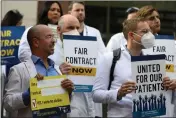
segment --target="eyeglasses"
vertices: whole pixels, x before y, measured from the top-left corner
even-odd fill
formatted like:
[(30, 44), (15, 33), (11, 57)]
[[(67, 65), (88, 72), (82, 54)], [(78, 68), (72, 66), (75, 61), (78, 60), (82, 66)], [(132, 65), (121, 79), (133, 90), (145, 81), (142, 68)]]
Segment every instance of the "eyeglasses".
[(53, 35), (49, 35), (45, 36), (46, 39), (55, 40), (53, 41), (57, 42), (57, 38)]
[(145, 34), (152, 31), (149, 29), (144, 29), (142, 30), (138, 30), (134, 31), (134, 33), (141, 32), (143, 34)]

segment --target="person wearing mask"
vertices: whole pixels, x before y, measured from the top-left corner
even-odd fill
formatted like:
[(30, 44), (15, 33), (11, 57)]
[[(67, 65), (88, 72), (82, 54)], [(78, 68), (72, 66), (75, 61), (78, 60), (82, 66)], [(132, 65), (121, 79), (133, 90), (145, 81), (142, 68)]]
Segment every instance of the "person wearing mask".
[[(158, 11), (157, 10), (157, 9), (150, 5), (146, 5), (148, 6), (144, 6), (140, 8), (136, 15), (139, 19), (140, 18), (146, 19), (144, 20), (148, 23), (151, 30), (154, 35), (158, 35), (158, 34), (160, 31), (161, 27), (160, 16)], [(169, 89), (174, 91), (176, 87), (176, 83), (175, 85), (176, 79), (171, 80), (169, 77), (163, 80), (165, 81), (163, 82), (168, 83), (167, 85)], [(169, 116), (170, 115), (169, 117), (173, 117), (172, 114), (174, 113), (171, 113), (176, 111), (176, 99), (175, 101), (176, 95), (176, 90), (175, 93), (173, 92), (174, 93), (173, 96), (174, 97), (173, 100), (174, 100), (173, 102), (175, 106), (175, 108), (173, 108), (173, 112), (171, 107), (171, 110), (168, 111)], [(176, 117), (176, 114), (174, 114), (175, 115)]]
[(79, 35), (78, 29), (80, 28), (80, 24), (77, 18), (69, 14), (65, 14), (67, 15), (64, 15), (59, 19), (57, 29), (59, 41), (59, 45), (55, 45), (55, 50), (60, 51), (60, 53), (63, 55), (60, 55), (59, 60), (56, 54), (54, 54), (50, 56), (54, 61), (54, 62), (58, 62), (56, 61), (61, 60), (61, 62), (64, 62), (64, 63), (60, 65), (60, 69), (62, 73), (66, 74), (70, 72), (71, 68), (71, 65), (69, 63), (65, 62), (64, 55), (63, 44), (63, 35)]
[[(148, 24), (145, 20), (146, 19), (139, 19), (133, 18), (135, 19), (126, 20), (123, 25), (123, 31), (124, 35), (127, 40), (127, 45), (122, 45), (121, 48), (121, 54), (120, 58), (116, 64), (115, 66), (114, 73), (114, 80), (113, 80), (109, 91), (108, 89), (109, 83), (110, 77), (109, 79), (111, 64), (112, 66), (113, 52), (109, 52), (102, 57), (100, 61), (99, 65), (97, 69), (97, 73), (96, 80), (93, 87), (93, 99), (95, 102), (102, 103), (108, 103), (108, 117), (132, 117), (132, 97), (131, 92), (135, 91), (135, 85), (136, 83), (132, 80), (131, 65), (131, 56), (140, 56), (144, 55), (141, 49), (145, 49), (153, 47), (155, 39), (154, 35), (151, 32), (151, 30)], [(163, 84), (166, 90), (167, 89), (173, 89), (173, 91), (176, 87), (176, 81), (170, 81), (166, 76), (163, 80)]]
[[(109, 41), (106, 47), (107, 49), (107, 51), (112, 51), (116, 49), (120, 48), (121, 45), (125, 45), (127, 42), (122, 32), (120, 33), (118, 33), (112, 36)], [(127, 9), (126, 12), (125, 11), (127, 17), (125, 18), (128, 19), (126, 20), (131, 19), (136, 17), (136, 14), (139, 9), (140, 8), (135, 7), (131, 7)]]
[(21, 26), (22, 25), (23, 15), (17, 10), (11, 10), (7, 12), (1, 22), (1, 26)]
[[(35, 77), (39, 80), (43, 78), (43, 76), (52, 76), (63, 75), (60, 71), (58, 66), (53, 63), (55, 62), (48, 58), (48, 56), (54, 53), (54, 46), (56, 41), (58, 41), (53, 38), (54, 37), (52, 31), (48, 26), (44, 25), (36, 25), (29, 29), (28, 33), (27, 34), (27, 39), (29, 43), (29, 45), (31, 49), (32, 54), (30, 59), (26, 60), (26, 61), (12, 67), (9, 74), (8, 79), (9, 80), (6, 86), (5, 87), (4, 106), (7, 111), (12, 112), (17, 111), (17, 116), (12, 116), (15, 117), (32, 118), (32, 113), (30, 103), (30, 90), (29, 86), (30, 78), (34, 78)], [(71, 95), (74, 86), (71, 80), (67, 79), (66, 79), (61, 82), (61, 86)], [(57, 118), (61, 116), (58, 114), (55, 116), (51, 116), (50, 118)]]
[[(44, 3), (44, 7), (43, 10), (39, 16), (38, 21), (37, 19), (37, 24), (46, 24), (44, 25), (52, 24), (57, 25), (59, 19), (63, 14), (61, 6), (59, 2), (57, 1), (47, 1)], [(28, 41), (27, 40), (27, 34), (29, 30), (32, 27), (30, 27), (26, 29), (21, 38), (18, 52), (18, 58), (19, 58), (21, 62), (23, 62), (29, 59), (31, 55), (31, 52)], [(61, 55), (59, 51), (58, 53), (56, 49), (55, 53), (57, 56), (58, 58)], [(58, 65), (60, 64), (59, 60), (56, 62), (54, 62)], [(60, 45), (59, 42), (56, 42), (56, 45)]]
[[(81, 92), (77, 93), (75, 92), (73, 96), (72, 97), (71, 108), (72, 112), (70, 113), (69, 117), (96, 117), (94, 116), (102, 117), (102, 104), (98, 104), (93, 102), (92, 97), (92, 93)], [(78, 30), (81, 36), (93, 36), (97, 38), (98, 48), (97, 46), (98, 52), (98, 58), (106, 51), (105, 46), (101, 37), (100, 31), (95, 28), (89, 26), (84, 23), (85, 19), (85, 6), (84, 2), (80, 1), (71, 1), (68, 8), (68, 13), (74, 16), (79, 20), (80, 26), (79, 30)]]

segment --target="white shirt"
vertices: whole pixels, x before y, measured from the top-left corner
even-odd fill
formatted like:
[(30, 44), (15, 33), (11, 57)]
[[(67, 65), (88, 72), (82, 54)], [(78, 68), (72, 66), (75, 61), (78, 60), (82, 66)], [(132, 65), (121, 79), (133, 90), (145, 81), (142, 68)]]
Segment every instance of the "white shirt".
[(112, 36), (109, 41), (106, 48), (107, 48), (107, 51), (112, 51), (121, 47), (121, 45), (126, 45), (127, 43), (126, 39), (125, 38), (123, 33), (121, 32), (122, 33), (118, 33)]
[[(29, 44), (27, 40), (27, 34), (29, 30), (31, 27), (27, 28), (23, 34), (21, 39), (20, 42), (18, 53), (18, 58), (19, 58), (21, 62), (23, 62), (30, 59), (32, 54), (31, 51)], [(58, 65), (59, 65), (63, 63), (64, 61), (64, 54), (63, 50), (62, 41), (59, 39), (58, 39), (55, 45), (54, 50), (54, 54), (49, 56), (49, 58), (53, 60), (57, 66)]]
[(113, 56), (113, 52), (109, 52), (104, 55), (100, 60), (100, 62), (97, 68), (97, 71), (95, 83), (93, 87), (93, 98), (94, 102), (103, 103), (108, 103), (108, 117), (132, 117), (132, 95), (130, 94), (128, 94), (119, 101), (117, 101), (117, 95), (118, 91), (122, 84), (126, 82), (131, 80), (132, 81), (131, 62), (131, 57), (129, 53), (124, 46), (121, 46), (121, 57), (117, 62), (114, 71), (114, 82), (113, 80), (111, 86), (110, 90), (107, 90), (109, 83), (110, 70), (112, 63)]

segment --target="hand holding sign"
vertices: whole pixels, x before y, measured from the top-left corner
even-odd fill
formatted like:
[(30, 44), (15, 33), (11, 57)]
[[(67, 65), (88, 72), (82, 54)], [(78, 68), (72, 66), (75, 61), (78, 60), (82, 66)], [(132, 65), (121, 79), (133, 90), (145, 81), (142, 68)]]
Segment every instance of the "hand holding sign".
[(163, 77), (163, 84), (165, 88), (165, 89), (174, 90), (176, 89), (176, 80), (170, 80), (170, 78), (169, 77), (165, 77), (164, 79)]
[(64, 74), (68, 74), (69, 73), (71, 69), (71, 65), (69, 63), (65, 62), (63, 63), (59, 66), (59, 67), (63, 75)]
[(74, 89), (74, 85), (72, 81), (68, 79), (64, 79), (61, 83), (61, 86), (69, 92), (70, 95)]
[(135, 90), (136, 89), (136, 85), (135, 84), (137, 83), (133, 82), (127, 81), (129, 82), (126, 82), (123, 84), (122, 85), (118, 92), (118, 95), (116, 96), (121, 97), (127, 96), (125, 95), (128, 94)]
[(37, 78), (38, 82), (39, 81), (44, 79), (44, 76), (38, 73), (36, 73), (38, 74), (34, 77)]

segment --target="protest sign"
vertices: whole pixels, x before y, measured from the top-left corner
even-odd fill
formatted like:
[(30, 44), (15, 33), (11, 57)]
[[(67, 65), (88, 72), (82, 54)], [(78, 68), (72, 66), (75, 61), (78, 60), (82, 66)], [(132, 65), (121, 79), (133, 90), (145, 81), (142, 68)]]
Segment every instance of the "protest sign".
[(175, 58), (176, 54), (175, 56), (176, 53), (174, 41), (174, 36), (162, 35), (157, 35), (156, 37), (155, 44), (152, 48), (148, 49), (145, 49), (143, 50), (145, 54), (155, 55), (156, 54), (165, 54), (166, 56), (166, 72), (172, 72), (176, 71), (174, 69)]
[(92, 91), (93, 83), (96, 73), (96, 62), (98, 53), (97, 50), (97, 41), (96, 37), (84, 36), (76, 36), (64, 35), (63, 39), (64, 47), (64, 54), (66, 62), (70, 63), (72, 66), (71, 72), (69, 73), (68, 78), (72, 80), (75, 85), (75, 92), (90, 92)]
[(4, 26), (6, 27), (1, 27), (1, 64), (3, 65), (12, 64), (16, 64), (20, 62), (18, 58), (18, 49), (21, 37), (25, 29), (25, 27), (23, 26)]
[(33, 117), (41, 118), (45, 117), (54, 116), (58, 116), (64, 113), (64, 114), (70, 112), (70, 104), (68, 92), (64, 90), (61, 86), (61, 81), (65, 79), (67, 77), (63, 75), (61, 76), (56, 76), (44, 77), (44, 80), (37, 81), (37, 79), (35, 78), (30, 79), (30, 89), (31, 103), (31, 107), (33, 115)]
[(168, 106), (166, 104), (170, 103), (171, 102), (170, 97), (171, 95), (166, 93), (168, 92), (165, 90), (162, 82), (164, 77), (165, 77), (165, 55), (149, 55), (147, 56), (135, 56), (131, 58), (132, 64), (132, 77), (133, 79), (136, 83), (136, 89), (134, 93), (132, 93), (132, 97), (133, 103), (132, 107), (133, 111), (133, 117), (135, 118), (137, 118), (142, 117), (140, 118), (148, 117), (152, 117), (166, 115), (166, 110), (169, 110)]
[[(156, 34), (155, 39), (156, 37), (155, 44), (152, 48), (148, 49), (145, 49), (143, 50), (145, 54), (153, 55), (158, 54), (165, 54), (166, 56), (166, 76), (169, 77), (171, 78), (169, 79), (174, 79), (176, 78), (176, 74), (175, 71), (176, 73), (175, 67), (176, 61), (175, 57), (176, 55), (176, 51), (174, 41), (174, 36), (170, 35), (157, 35)], [(167, 111), (166, 116), (164, 116), (164, 117), (168, 116), (166, 117), (173, 117), (173, 111), (174, 107), (173, 104), (168, 103), (167, 106), (169, 106), (170, 110)], [(172, 94), (172, 91), (168, 91), (167, 94)], [(169, 98), (172, 99), (174, 98)]]

